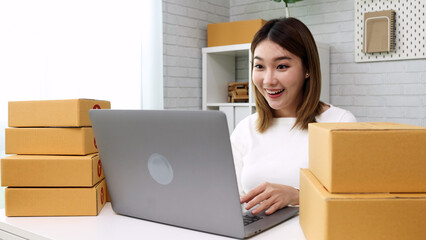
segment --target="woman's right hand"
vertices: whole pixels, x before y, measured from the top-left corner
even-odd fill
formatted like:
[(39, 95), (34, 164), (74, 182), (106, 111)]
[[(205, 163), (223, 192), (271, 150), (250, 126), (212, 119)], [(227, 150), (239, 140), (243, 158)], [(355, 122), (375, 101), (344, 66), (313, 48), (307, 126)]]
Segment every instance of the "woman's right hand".
[(282, 208), (288, 205), (299, 205), (299, 190), (293, 187), (285, 185), (265, 182), (260, 185), (251, 190), (251, 191), (240, 199), (240, 203), (246, 203), (245, 209), (248, 210), (258, 205), (252, 212), (253, 216), (254, 215), (258, 214), (266, 209), (265, 214), (269, 215)]

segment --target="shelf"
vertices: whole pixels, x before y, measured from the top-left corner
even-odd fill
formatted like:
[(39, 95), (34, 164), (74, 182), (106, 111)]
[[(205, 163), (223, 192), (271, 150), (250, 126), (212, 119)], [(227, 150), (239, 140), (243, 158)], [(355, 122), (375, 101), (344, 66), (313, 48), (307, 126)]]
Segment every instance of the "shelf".
[(254, 107), (255, 105), (255, 103), (207, 103), (206, 106), (209, 107), (250, 107), (250, 106)]
[(247, 43), (248, 44), (241, 44), (222, 46), (212, 47), (204, 48), (202, 49), (202, 53), (215, 53), (224, 55), (237, 56), (247, 56), (248, 52), (247, 50), (251, 50), (250, 49), (251, 44)]
[[(225, 113), (227, 117), (229, 132), (232, 132), (235, 126), (243, 119), (247, 116), (255, 112), (255, 106), (253, 94), (250, 90), (252, 87), (250, 69), (250, 61), (251, 55), (250, 48), (251, 44), (239, 44), (234, 45), (211, 47), (202, 49), (202, 60), (203, 64), (202, 75), (203, 90), (202, 103), (203, 110), (219, 110)], [(249, 102), (243, 103), (228, 103), (228, 84), (234, 82), (238, 82), (241, 81), (249, 81)], [(239, 65), (243, 71), (236, 70)], [(241, 66), (236, 63), (243, 63)]]

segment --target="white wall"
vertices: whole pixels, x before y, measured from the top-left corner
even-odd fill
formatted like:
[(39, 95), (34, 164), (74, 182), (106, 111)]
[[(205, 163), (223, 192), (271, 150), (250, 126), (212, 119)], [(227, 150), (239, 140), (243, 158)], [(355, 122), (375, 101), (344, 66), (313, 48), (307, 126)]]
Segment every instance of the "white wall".
[(84, 0), (68, 2), (50, 0), (38, 1), (2, 1), (0, 17), (0, 29), (1, 33), (0, 46), (1, 51), (0, 62), (2, 89), (7, 89), (6, 96), (2, 92), (2, 111), (6, 103), (4, 100), (48, 99), (74, 98), (78, 97), (106, 99), (111, 101), (114, 107), (140, 108), (140, 62), (142, 33), (140, 29), (142, 19), (138, 10), (144, 6), (136, 1), (116, 1)]
[[(146, 7), (147, 1), (131, 0), (80, 0), (68, 1), (46, 0), (0, 1), (0, 137), (0, 156), (4, 157), (4, 130), (7, 126), (8, 101), (83, 98), (89, 98), (109, 100), (115, 109), (141, 109), (141, 63), (142, 43), (144, 39), (143, 26), (148, 24), (144, 11), (151, 11)], [(0, 208), (4, 203), (0, 196)]]
[(140, 13), (144, 6), (140, 1), (134, 0), (123, 1), (81, 0), (69, 2), (51, 0), (35, 1), (27, 0), (25, 1), (2, 1), (0, 7), (0, 81), (0, 101), (1, 141), (0, 148), (4, 153), (4, 129), (7, 125), (7, 102), (19, 100), (65, 99), (72, 98), (90, 98), (110, 100), (113, 108), (136, 109), (141, 108), (141, 50), (143, 17)]
[(142, 76), (142, 109), (164, 109), (164, 97), (163, 90), (164, 86), (163, 73), (163, 29), (162, 6), (162, 1), (155, 0), (143, 1), (144, 7), (139, 11), (139, 16), (143, 17), (143, 22), (137, 24), (141, 24), (143, 34), (142, 43), (141, 69), (142, 73), (141, 78)]

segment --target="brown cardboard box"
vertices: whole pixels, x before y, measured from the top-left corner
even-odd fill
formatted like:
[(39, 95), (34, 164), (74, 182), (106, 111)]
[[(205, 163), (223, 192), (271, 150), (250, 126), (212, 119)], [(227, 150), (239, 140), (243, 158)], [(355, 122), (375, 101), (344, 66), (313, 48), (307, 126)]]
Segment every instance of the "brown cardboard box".
[(111, 109), (110, 101), (106, 101), (86, 99), (72, 99), (70, 100), (53, 100), (31, 101), (15, 101), (9, 102), (9, 127), (76, 127), (91, 126), (90, 118), (88, 113), (90, 109)]
[(97, 215), (105, 204), (106, 200), (105, 195), (105, 180), (102, 180), (93, 187), (71, 188), (13, 188), (9, 187), (5, 189), (5, 208), (6, 216), (86, 216), (88, 215), (93, 216)]
[(5, 141), (5, 148), (6, 154), (37, 154), (60, 155), (85, 155), (97, 152), (93, 132), (91, 127), (84, 127), (82, 128), (6, 128)]
[(326, 188), (330, 192), (335, 193), (378, 192), (426, 192), (426, 128), (409, 125), (393, 123), (314, 123), (309, 125), (309, 168), (312, 172)]
[(426, 211), (426, 193), (419, 194), (332, 194), (326, 191), (326, 190), (309, 170), (301, 169), (300, 192), (300, 210), (299, 221), (307, 240), (399, 240), (403, 239), (416, 240), (421, 240), (426, 239), (426, 218), (424, 214)]
[(98, 153), (84, 156), (67, 156), (45, 155), (13, 155), (1, 159), (1, 182), (2, 186), (19, 187), (91, 187), (104, 178), (101, 162)]
[(209, 24), (207, 26), (207, 43), (208, 47), (209, 47), (238, 44), (251, 43), (255, 33), (267, 22), (262, 19), (256, 19), (254, 20), (241, 21)]

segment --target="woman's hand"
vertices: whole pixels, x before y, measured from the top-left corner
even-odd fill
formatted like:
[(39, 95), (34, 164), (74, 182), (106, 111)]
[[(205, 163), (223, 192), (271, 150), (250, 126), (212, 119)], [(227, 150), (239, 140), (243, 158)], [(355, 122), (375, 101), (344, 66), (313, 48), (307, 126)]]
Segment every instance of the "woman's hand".
[(267, 209), (265, 213), (269, 215), (282, 208), (288, 205), (299, 205), (299, 190), (289, 186), (284, 185), (265, 182), (253, 189), (247, 194), (240, 199), (240, 203), (247, 203), (245, 207), (247, 211), (248, 210), (259, 204), (252, 212), (253, 216)]

